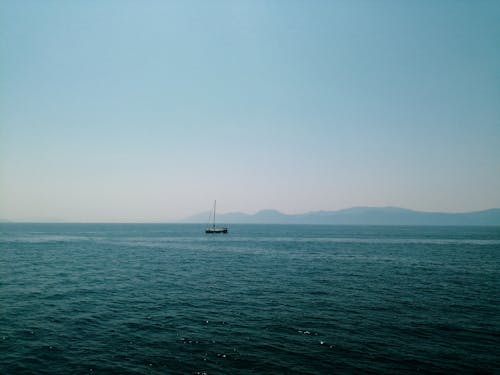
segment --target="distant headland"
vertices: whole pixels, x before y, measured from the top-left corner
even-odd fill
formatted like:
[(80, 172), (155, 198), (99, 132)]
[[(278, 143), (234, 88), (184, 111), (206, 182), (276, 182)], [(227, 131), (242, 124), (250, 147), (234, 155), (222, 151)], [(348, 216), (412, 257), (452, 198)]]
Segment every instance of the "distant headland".
[[(238, 212), (227, 213), (218, 215), (218, 222), (222, 223), (275, 224), (312, 224), (335, 225), (494, 225), (500, 225), (500, 208), (489, 209), (480, 211), (457, 213), (419, 211), (396, 207), (354, 207), (335, 211), (316, 211), (299, 214), (285, 214), (276, 210), (261, 210), (254, 214), (249, 214)], [(206, 212), (189, 217), (183, 222), (194, 223), (205, 223), (210, 213)]]
[[(420, 211), (397, 207), (353, 207), (345, 209), (330, 211), (314, 211), (297, 214), (288, 214), (272, 209), (265, 209), (252, 214), (239, 212), (217, 213), (217, 221), (220, 225), (233, 224), (291, 224), (314, 225), (403, 225), (436, 226), (500, 226), (500, 208), (495, 208), (477, 211), (455, 213), (445, 212), (432, 212)], [(141, 223), (145, 224), (176, 223), (207, 223), (210, 213), (206, 211), (180, 220), (169, 220), (165, 221), (158, 218), (151, 220), (143, 219), (139, 221), (127, 220), (94, 221), (90, 220), (80, 221), (65, 220), (58, 218), (34, 218), (17, 221), (1, 218), (0, 224), (33, 223), (64, 223), (68, 224), (75, 223)]]

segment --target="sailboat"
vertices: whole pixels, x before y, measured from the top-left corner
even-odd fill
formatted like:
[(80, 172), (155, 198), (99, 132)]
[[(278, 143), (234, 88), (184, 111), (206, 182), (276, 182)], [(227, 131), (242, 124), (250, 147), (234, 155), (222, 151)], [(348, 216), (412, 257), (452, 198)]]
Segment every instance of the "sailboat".
[[(212, 211), (209, 217), (209, 221), (207, 226), (205, 230), (205, 233), (228, 233), (228, 228), (226, 227), (216, 227), (215, 224), (216, 204), (216, 200), (214, 201), (213, 214), (212, 216)], [(212, 217), (212, 225), (210, 225), (210, 220)]]

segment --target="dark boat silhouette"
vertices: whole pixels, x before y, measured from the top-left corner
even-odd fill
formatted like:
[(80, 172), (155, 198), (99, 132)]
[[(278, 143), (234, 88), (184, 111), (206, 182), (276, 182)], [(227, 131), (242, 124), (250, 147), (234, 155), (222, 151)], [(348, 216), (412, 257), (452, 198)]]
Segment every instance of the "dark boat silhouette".
[[(205, 233), (209, 234), (218, 233), (228, 233), (228, 228), (226, 227), (216, 227), (215, 223), (216, 207), (216, 199), (214, 202), (213, 213), (211, 212), (209, 217), (209, 221), (207, 226), (205, 230)], [(210, 221), (212, 218), (212, 225), (210, 225)]]

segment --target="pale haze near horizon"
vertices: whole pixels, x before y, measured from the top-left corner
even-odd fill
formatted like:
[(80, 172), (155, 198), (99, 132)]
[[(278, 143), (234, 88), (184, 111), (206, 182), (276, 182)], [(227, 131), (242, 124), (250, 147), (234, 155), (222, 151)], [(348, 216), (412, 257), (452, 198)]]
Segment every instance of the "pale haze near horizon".
[(352, 206), (396, 206), (420, 210), (458, 212), (500, 207), (500, 2), (490, 1), (376, 1), (312, 1), (204, 1), (172, 2), (150, 1), (1, 1), (0, 6), (0, 218), (12, 220), (121, 221), (175, 221), (209, 209), (216, 198), (220, 212), (240, 211), (252, 213), (269, 207), (287, 213), (340, 209)]

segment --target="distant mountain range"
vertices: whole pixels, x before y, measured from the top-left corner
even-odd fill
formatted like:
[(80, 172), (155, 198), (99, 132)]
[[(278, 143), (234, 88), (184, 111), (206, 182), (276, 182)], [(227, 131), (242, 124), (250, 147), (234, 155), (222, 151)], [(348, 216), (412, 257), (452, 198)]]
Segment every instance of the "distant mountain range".
[[(426, 212), (394, 207), (355, 207), (336, 211), (317, 211), (300, 214), (285, 214), (275, 210), (262, 210), (253, 215), (239, 212), (217, 214), (217, 222), (221, 224), (241, 223), (268, 224), (313, 224), (336, 225), (500, 225), (500, 209), (491, 209), (480, 211), (460, 213)], [(209, 216), (209, 211), (188, 218), (183, 222), (196, 223), (206, 223)]]

